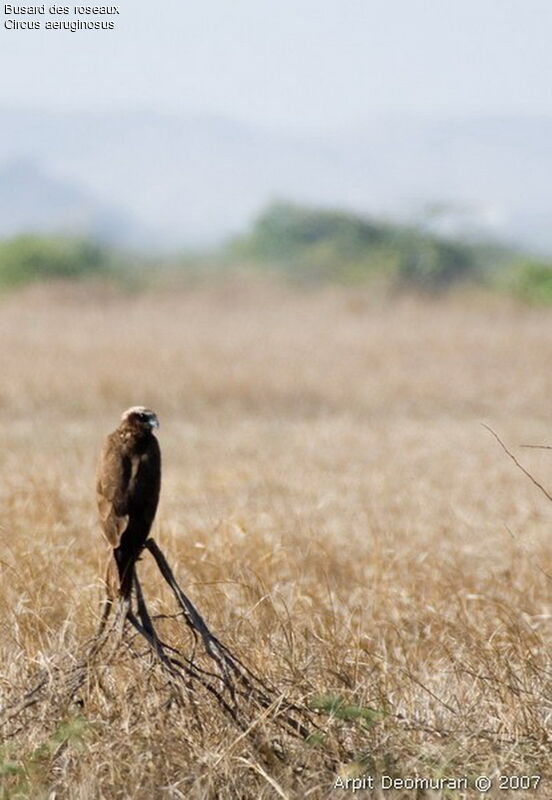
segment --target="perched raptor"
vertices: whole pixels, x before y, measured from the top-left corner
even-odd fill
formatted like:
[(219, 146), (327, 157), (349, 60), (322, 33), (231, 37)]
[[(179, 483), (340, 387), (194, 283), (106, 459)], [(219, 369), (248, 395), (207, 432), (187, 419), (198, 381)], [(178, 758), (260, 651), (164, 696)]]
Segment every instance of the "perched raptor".
[(123, 413), (119, 427), (106, 438), (101, 454), (97, 474), (97, 500), (101, 525), (105, 536), (114, 551), (108, 566), (106, 582), (109, 599), (118, 595), (126, 599), (130, 598), (136, 561), (149, 535), (158, 505), (161, 476), (161, 461), (159, 444), (152, 430), (159, 427), (157, 415), (149, 409), (142, 406), (134, 406)]

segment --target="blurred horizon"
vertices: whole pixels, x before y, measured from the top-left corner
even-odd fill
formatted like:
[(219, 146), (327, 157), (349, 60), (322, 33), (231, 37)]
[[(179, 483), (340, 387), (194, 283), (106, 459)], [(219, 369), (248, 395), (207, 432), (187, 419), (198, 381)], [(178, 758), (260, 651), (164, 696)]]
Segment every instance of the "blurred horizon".
[(0, 238), (25, 232), (82, 234), (120, 245), (164, 251), (213, 245), (245, 231), (262, 209), (275, 200), (333, 208), (409, 224), (422, 223), (441, 235), (489, 238), (525, 247), (539, 254), (552, 254), (552, 208), (547, 177), (552, 166), (552, 103), (548, 86), (552, 63), (548, 33), (552, 7), (543, 0), (489, 0), (483, 5), (472, 0), (445, 8), (435, 0), (283, 0), (277, 5), (241, 0), (229, 7), (223, 0), (211, 0), (199, 6), (170, 0), (154, 10), (146, 0), (122, 0), (114, 31), (0, 31), (0, 69), (7, 78), (0, 88)]
[(118, 245), (164, 251), (217, 245), (230, 237), (244, 232), (267, 205), (277, 200), (346, 211), (405, 224), (420, 224), (444, 236), (491, 239), (542, 253), (552, 253), (551, 206), (547, 177), (552, 166), (552, 116), (451, 118), (412, 114), (377, 114), (362, 128), (318, 130), (316, 136), (256, 126), (214, 115), (183, 116), (140, 111), (100, 112), (61, 112), (0, 107), (0, 237), (26, 232), (80, 234)]

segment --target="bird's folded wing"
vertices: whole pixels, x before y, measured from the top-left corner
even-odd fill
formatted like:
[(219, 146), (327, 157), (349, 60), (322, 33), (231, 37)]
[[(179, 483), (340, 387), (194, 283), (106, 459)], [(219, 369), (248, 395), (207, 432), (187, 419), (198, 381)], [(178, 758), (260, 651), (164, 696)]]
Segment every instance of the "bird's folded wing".
[(131, 471), (130, 460), (124, 456), (119, 443), (108, 436), (101, 454), (97, 476), (97, 501), (101, 525), (104, 533), (110, 544), (114, 547), (119, 546), (120, 539), (128, 524), (128, 489)]

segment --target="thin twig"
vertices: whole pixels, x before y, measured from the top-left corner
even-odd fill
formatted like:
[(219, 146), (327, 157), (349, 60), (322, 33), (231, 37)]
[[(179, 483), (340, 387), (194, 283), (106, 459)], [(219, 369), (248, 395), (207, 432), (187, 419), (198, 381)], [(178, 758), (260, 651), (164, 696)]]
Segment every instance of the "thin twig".
[(510, 451), (503, 442), (499, 436), (491, 427), (484, 423), (481, 423), (482, 427), (488, 430), (496, 440), (504, 451), (513, 462), (546, 497), (546, 498), (552, 502), (552, 496), (539, 481), (536, 480), (532, 475), (517, 459)]

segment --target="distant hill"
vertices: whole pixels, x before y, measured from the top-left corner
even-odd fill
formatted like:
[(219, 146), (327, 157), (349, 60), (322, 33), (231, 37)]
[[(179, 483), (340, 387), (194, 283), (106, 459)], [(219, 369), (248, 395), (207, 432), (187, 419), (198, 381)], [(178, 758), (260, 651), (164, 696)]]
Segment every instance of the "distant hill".
[(58, 233), (89, 237), (111, 243), (137, 243), (142, 235), (139, 226), (131, 221), (127, 214), (100, 202), (78, 184), (51, 176), (30, 160), (15, 159), (0, 166), (0, 237), (7, 237), (29, 231), (37, 233)]
[[(548, 186), (552, 165), (552, 118), (427, 119), (403, 115), (373, 118), (360, 129), (300, 134), (259, 128), (212, 116), (180, 117), (145, 112), (61, 113), (0, 109), (0, 186), (2, 211), (13, 215), (18, 225), (47, 224), (48, 213), (60, 223), (89, 213), (101, 230), (107, 226), (114, 238), (169, 247), (216, 242), (243, 229), (266, 203), (279, 198), (301, 203), (331, 206), (411, 221), (421, 218), (427, 226), (447, 235), (465, 231), (516, 241), (537, 249), (552, 251), (552, 197)], [(21, 159), (40, 165), (41, 189), (22, 175)], [(10, 210), (9, 196), (18, 196), (18, 210)]]

